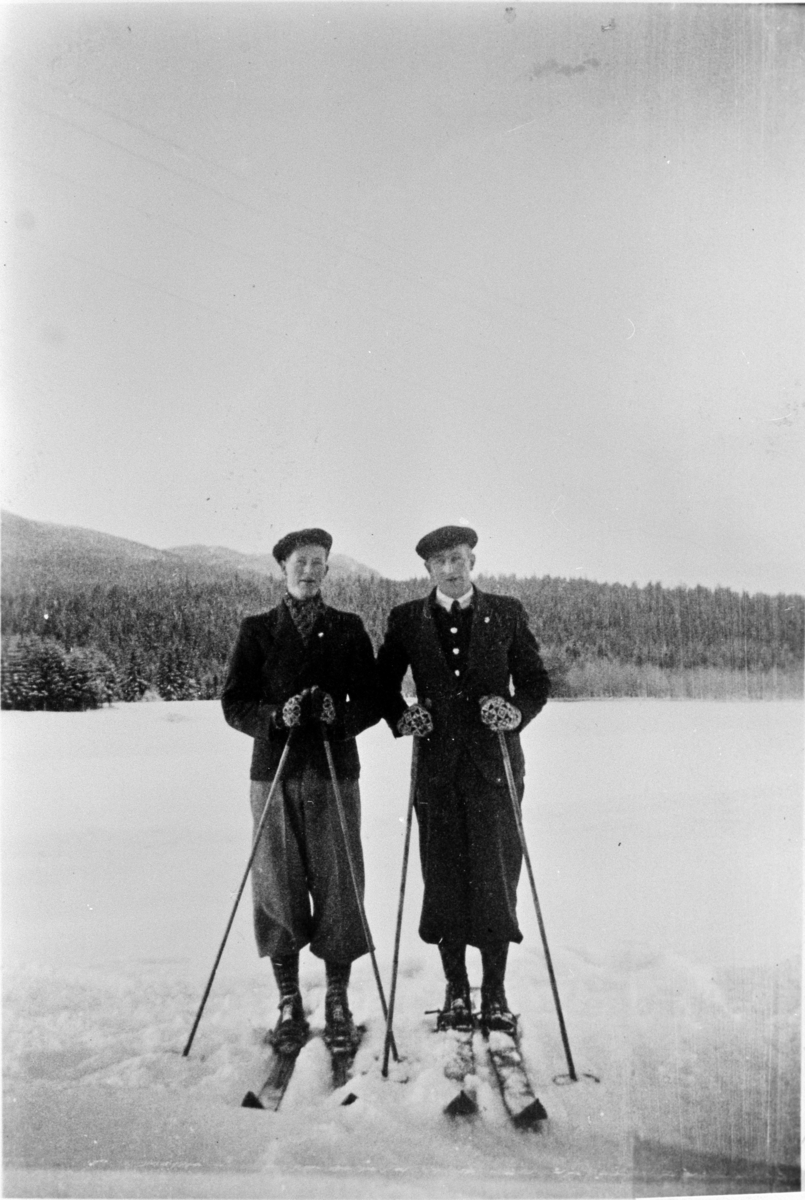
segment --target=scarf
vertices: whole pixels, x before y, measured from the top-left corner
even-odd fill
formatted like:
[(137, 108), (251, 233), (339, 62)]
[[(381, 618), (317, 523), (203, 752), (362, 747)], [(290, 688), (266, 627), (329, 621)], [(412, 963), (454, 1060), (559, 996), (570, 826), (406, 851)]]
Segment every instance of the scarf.
[(301, 600), (286, 592), (284, 600), (297, 630), (305, 643), (307, 645), (317, 620), (326, 607), (320, 595), (309, 599)]

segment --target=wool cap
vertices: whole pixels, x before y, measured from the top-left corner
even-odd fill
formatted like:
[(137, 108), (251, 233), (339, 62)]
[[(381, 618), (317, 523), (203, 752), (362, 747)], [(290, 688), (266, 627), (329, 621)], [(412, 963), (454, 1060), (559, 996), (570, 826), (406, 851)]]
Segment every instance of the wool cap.
[(322, 546), (329, 555), (332, 544), (332, 536), (321, 528), (308, 528), (302, 530), (288, 533), (275, 544), (272, 553), (277, 562), (281, 564), (291, 555), (296, 548), (303, 545), (311, 545)]
[(465, 526), (448, 525), (440, 527), (424, 536), (416, 545), (416, 553), (424, 560), (462, 544), (468, 545), (470, 549), (474, 548), (478, 540), (478, 535), (471, 527)]

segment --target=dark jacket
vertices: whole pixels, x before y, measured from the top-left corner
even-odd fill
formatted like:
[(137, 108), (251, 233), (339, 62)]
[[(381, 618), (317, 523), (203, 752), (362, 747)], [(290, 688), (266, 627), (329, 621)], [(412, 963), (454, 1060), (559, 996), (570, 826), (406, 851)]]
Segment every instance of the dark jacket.
[[(419, 768), (421, 779), (436, 782), (452, 779), (460, 756), (468, 754), (489, 783), (505, 782), (497, 734), (481, 723), (479, 700), (488, 694), (510, 698), (522, 714), (521, 730), (543, 707), (550, 693), (550, 683), (523, 605), (514, 598), (485, 593), (475, 588), (473, 621), (467, 667), (460, 682), (451, 672), (440, 645), (432, 609), (433, 595), (398, 606), (391, 611), (385, 640), (379, 652), (377, 664), (383, 714), (394, 732), (406, 705), (399, 689), (409, 664), (412, 670), (418, 701), (431, 712), (435, 732), (420, 745)], [(518, 730), (506, 734), (516, 781), (523, 780), (524, 762)]]
[[(551, 687), (523, 606), (514, 599), (475, 591), (469, 649), (463, 675), (457, 679), (440, 644), (431, 597), (399, 606), (390, 613), (386, 637), (378, 656), (378, 672), (384, 716), (393, 729), (407, 706), (399, 691), (406, 669), (411, 666), (419, 702), (431, 712), (435, 730), (420, 741), (415, 799), (424, 890), (419, 932), (426, 943), (447, 941), (483, 947), (522, 939), (516, 916), (517, 887), (522, 857), (518, 827), (507, 786), (498, 735), (481, 722), (479, 700), (488, 694), (509, 697), (522, 713), (522, 729), (544, 706)], [(524, 760), (517, 730), (506, 734), (519, 802), (523, 794)]]
[[(338, 778), (358, 778), (360, 766), (355, 736), (381, 719), (372, 646), (359, 616), (325, 606), (306, 647), (284, 602), (272, 610), (243, 620), (231, 658), (222, 694), (222, 705), (226, 721), (234, 728), (254, 738), (250, 777), (254, 780), (272, 779), (289, 732), (274, 727), (271, 716), (281, 710), (286, 699), (316, 684), (333, 697), (338, 720), (328, 729)], [(285, 769), (289, 775), (300, 773), (307, 763), (323, 776), (329, 776), (320, 723), (314, 721), (295, 732)]]

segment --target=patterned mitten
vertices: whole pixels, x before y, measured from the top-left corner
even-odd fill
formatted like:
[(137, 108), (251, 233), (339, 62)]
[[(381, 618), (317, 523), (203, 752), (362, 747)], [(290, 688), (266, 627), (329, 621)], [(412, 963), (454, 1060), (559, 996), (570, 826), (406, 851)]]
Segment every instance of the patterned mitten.
[(310, 691), (310, 710), (312, 718), (319, 721), (328, 726), (333, 724), (336, 719), (336, 712), (334, 703), (331, 696), (316, 685)]
[(303, 721), (303, 704), (305, 703), (306, 697), (302, 692), (289, 698), (284, 704), (281, 711), (281, 717), (282, 725), (288, 728), (299, 727)]
[(397, 731), (404, 736), (411, 735), (419, 737), (425, 737), (433, 731), (433, 722), (429, 712), (422, 706), (417, 703), (409, 707), (397, 723)]
[(482, 722), (495, 731), (511, 731), (518, 727), (522, 719), (522, 715), (519, 709), (501, 696), (483, 696), (480, 701)]

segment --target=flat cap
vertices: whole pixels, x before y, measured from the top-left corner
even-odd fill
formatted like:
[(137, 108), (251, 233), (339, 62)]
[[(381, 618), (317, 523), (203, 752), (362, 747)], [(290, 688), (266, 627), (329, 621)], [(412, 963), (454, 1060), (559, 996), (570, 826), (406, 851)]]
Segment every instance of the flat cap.
[(284, 562), (297, 547), (304, 545), (313, 545), (322, 546), (329, 555), (332, 544), (332, 536), (321, 528), (308, 528), (302, 530), (289, 533), (279, 540), (274, 547), (272, 553), (278, 563)]
[(478, 534), (468, 526), (449, 525), (440, 527), (424, 536), (416, 545), (416, 553), (425, 560), (435, 555), (462, 544), (467, 544), (472, 550), (478, 541)]

